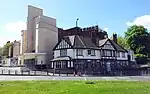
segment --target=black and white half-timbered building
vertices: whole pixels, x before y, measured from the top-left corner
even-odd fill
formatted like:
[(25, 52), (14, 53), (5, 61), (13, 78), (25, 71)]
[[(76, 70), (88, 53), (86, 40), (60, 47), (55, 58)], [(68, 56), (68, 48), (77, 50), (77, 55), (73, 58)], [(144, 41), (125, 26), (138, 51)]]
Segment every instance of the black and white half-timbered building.
[(66, 36), (60, 40), (54, 48), (53, 50), (54, 52), (54, 58), (55, 59), (51, 60), (51, 68), (63, 72), (69, 72), (71, 73), (76, 72), (80, 72), (83, 74), (99, 74), (112, 73), (116, 73), (116, 70), (123, 68), (129, 67), (130, 66), (130, 62), (128, 62), (133, 60), (134, 59), (130, 60), (128, 58), (128, 51), (123, 48), (113, 41), (108, 38), (102, 40), (98, 40), (98, 45), (94, 44), (90, 38), (77, 35), (73, 35), (71, 36)]

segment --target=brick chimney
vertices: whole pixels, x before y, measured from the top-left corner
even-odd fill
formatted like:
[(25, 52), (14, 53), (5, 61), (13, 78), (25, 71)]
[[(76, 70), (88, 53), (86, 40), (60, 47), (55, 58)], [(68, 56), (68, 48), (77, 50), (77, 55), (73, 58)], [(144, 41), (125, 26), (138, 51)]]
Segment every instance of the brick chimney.
[(113, 40), (116, 44), (117, 42), (117, 34), (115, 32), (113, 35)]

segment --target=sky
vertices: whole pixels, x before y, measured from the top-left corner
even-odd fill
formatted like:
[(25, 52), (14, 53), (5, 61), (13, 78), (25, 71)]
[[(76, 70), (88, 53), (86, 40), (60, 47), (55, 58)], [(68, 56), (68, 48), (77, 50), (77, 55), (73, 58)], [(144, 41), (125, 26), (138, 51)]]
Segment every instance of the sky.
[(80, 27), (84, 27), (96, 25), (99, 25), (99, 27), (107, 31), (109, 36), (112, 36), (113, 33), (117, 33), (119, 35), (124, 36), (124, 32), (126, 31), (128, 27), (134, 24), (138, 25), (142, 25), (149, 30), (150, 30), (150, 0), (1, 0), (0, 11), (1, 11), (0, 18), (0, 46), (2, 46), (8, 41), (20, 40), (21, 36), (21, 30), (22, 30), (26, 29), (27, 11), (27, 7), (28, 5), (32, 5), (43, 9), (44, 11), (44, 15), (54, 18), (57, 20), (57, 27), (63, 28), (65, 29), (70, 28), (75, 26), (75, 22), (77, 18), (79, 18), (78, 25)]

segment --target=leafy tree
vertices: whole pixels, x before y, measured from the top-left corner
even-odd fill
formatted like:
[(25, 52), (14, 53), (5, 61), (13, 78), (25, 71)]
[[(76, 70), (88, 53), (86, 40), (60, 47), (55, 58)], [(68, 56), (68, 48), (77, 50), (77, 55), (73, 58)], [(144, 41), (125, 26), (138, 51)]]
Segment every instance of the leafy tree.
[(2, 47), (0, 47), (0, 55), (1, 57), (3, 52), (2, 51)]
[(147, 39), (149, 35), (149, 32), (148, 34), (147, 29), (142, 26), (134, 25), (130, 27), (129, 27), (125, 33), (125, 37), (127, 40), (127, 44), (129, 44), (130, 49), (134, 51), (135, 54), (142, 54), (147, 56), (149, 52), (148, 43), (149, 45), (150, 41), (147, 40)]
[(127, 40), (123, 37), (122, 36), (118, 36), (117, 39), (117, 43), (121, 46), (126, 49), (129, 49), (129, 45), (127, 44)]
[[(117, 43), (121, 46), (126, 49), (129, 49), (129, 45), (127, 44), (127, 40), (123, 37), (119, 35), (117, 37)], [(109, 38), (113, 40), (113, 36), (112, 36)]]
[(12, 47), (12, 42), (11, 44), (9, 40), (3, 47), (3, 56), (8, 57), (9, 55), (9, 48)]

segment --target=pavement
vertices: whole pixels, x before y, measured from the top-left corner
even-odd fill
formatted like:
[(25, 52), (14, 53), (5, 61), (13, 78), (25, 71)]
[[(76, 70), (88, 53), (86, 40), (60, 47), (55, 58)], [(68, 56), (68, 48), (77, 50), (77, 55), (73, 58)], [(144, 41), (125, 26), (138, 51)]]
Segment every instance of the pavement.
[(150, 76), (131, 76), (117, 77), (77, 77), (79, 76), (74, 77), (70, 76), (66, 77), (60, 76), (11, 76), (1, 75), (0, 77), (0, 81), (15, 81), (20, 80), (18, 81), (23, 80), (85, 80), (83, 81), (91, 80), (99, 80), (114, 81), (124, 80), (127, 81), (150, 81)]

